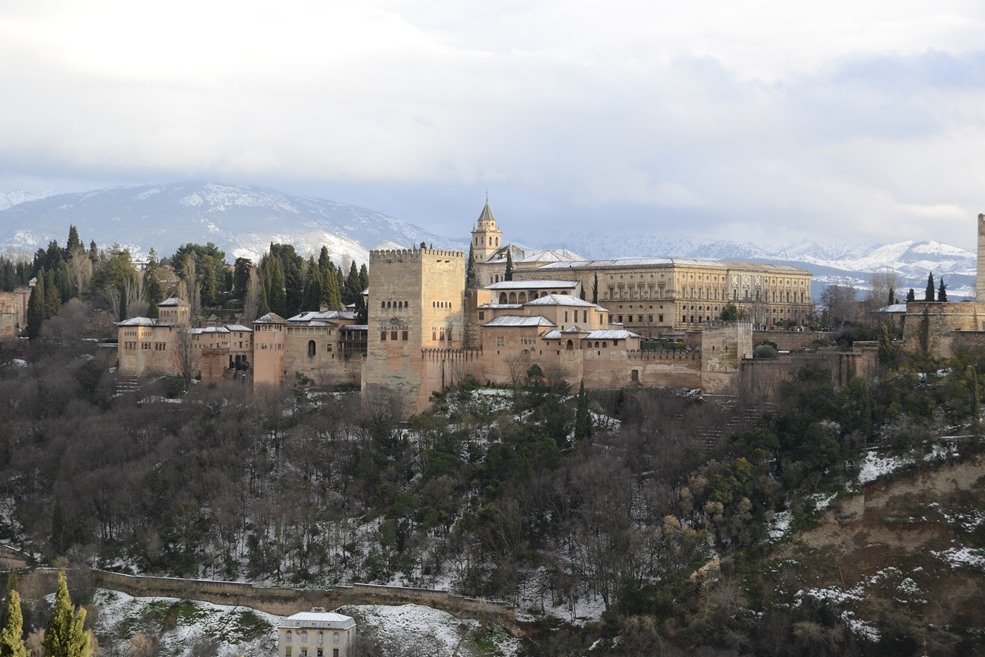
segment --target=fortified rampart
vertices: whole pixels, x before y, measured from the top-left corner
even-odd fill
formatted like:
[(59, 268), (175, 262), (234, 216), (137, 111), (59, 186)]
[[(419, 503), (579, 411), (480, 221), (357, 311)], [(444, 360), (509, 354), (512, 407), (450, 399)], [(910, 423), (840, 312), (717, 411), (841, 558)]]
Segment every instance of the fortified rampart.
[(738, 391), (742, 398), (754, 402), (772, 401), (779, 398), (783, 384), (794, 379), (798, 371), (808, 366), (818, 366), (829, 370), (832, 378), (832, 384), (839, 387), (844, 386), (852, 378), (856, 377), (870, 379), (874, 376), (878, 363), (878, 345), (874, 342), (858, 342), (854, 344), (852, 351), (840, 351), (832, 348), (813, 351), (788, 353), (772, 359), (749, 359), (742, 360)]
[[(505, 602), (460, 596), (449, 592), (430, 589), (363, 584), (341, 585), (325, 589), (307, 589), (257, 585), (249, 583), (148, 576), (137, 576), (98, 570), (71, 570), (69, 574), (69, 583), (74, 587), (93, 587), (118, 591), (137, 597), (169, 597), (210, 602), (215, 604), (247, 606), (271, 614), (285, 616), (314, 607), (332, 608), (347, 604), (422, 604), (454, 613), (463, 613), (473, 615), (492, 615), (510, 624), (514, 618), (512, 610)], [(58, 569), (50, 568), (39, 568), (19, 573), (19, 588), (23, 598), (30, 601), (39, 600), (56, 590)]]

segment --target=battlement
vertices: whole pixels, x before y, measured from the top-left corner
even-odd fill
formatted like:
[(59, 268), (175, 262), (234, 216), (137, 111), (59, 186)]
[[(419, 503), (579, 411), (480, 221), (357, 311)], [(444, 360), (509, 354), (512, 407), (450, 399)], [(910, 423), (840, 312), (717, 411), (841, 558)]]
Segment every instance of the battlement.
[(483, 351), (480, 349), (452, 349), (426, 348), (421, 350), (422, 360), (429, 361), (451, 360), (456, 361), (470, 361), (477, 360), (482, 357)]
[(392, 249), (372, 250), (369, 254), (371, 263), (394, 259), (415, 261), (420, 260), (422, 256), (429, 256), (456, 258), (464, 260), (465, 254), (461, 251), (427, 248), (413, 248), (411, 249)]
[(628, 350), (626, 353), (629, 360), (648, 362), (665, 362), (678, 361), (699, 362), (701, 359), (701, 351), (684, 350), (660, 349), (658, 350)]

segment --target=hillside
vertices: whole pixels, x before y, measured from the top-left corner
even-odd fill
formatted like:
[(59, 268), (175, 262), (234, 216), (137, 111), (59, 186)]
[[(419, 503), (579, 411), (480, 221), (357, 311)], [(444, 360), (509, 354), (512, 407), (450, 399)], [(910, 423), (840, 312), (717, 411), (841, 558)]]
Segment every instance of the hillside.
[(367, 262), (367, 249), (385, 245), (409, 246), (425, 242), (448, 246), (448, 241), (403, 221), (371, 210), (323, 199), (293, 196), (261, 187), (221, 185), (212, 183), (185, 182), (104, 189), (83, 193), (61, 194), (20, 202), (0, 211), (0, 252), (8, 251), (32, 253), (54, 239), (64, 243), (68, 225), (75, 224), (85, 240), (93, 239), (102, 246), (120, 243), (145, 254), (151, 247), (164, 256), (183, 244), (213, 242), (231, 258), (243, 256), (257, 260), (272, 242), (291, 243), (304, 255), (315, 253), (325, 244), (335, 261), (354, 260), (360, 263)]
[[(305, 256), (326, 244), (334, 260), (366, 261), (368, 250), (384, 246), (411, 246), (422, 242), (457, 249), (466, 249), (471, 216), (465, 209), (460, 233), (445, 239), (404, 221), (368, 209), (324, 199), (294, 196), (261, 187), (186, 182), (104, 189), (72, 194), (32, 194), (21, 191), (0, 193), (0, 252), (32, 253), (53, 238), (63, 243), (70, 223), (77, 225), (84, 239), (95, 239), (101, 246), (120, 242), (143, 254), (153, 246), (161, 256), (188, 242), (215, 242), (231, 259), (240, 256), (257, 259), (271, 242), (291, 243)], [(664, 235), (658, 219), (652, 234), (626, 236), (572, 231), (562, 245), (588, 258), (612, 258), (642, 256), (667, 256), (765, 261), (802, 267), (814, 273), (813, 293), (816, 300), (826, 285), (840, 284), (866, 288), (873, 273), (895, 272), (899, 278), (898, 295), (902, 298), (911, 287), (921, 294), (929, 271), (945, 278), (952, 299), (972, 297), (976, 267), (975, 253), (939, 242), (902, 241), (889, 244), (827, 243), (807, 240), (788, 244), (761, 244)], [(524, 242), (524, 235), (505, 235), (506, 240)]]

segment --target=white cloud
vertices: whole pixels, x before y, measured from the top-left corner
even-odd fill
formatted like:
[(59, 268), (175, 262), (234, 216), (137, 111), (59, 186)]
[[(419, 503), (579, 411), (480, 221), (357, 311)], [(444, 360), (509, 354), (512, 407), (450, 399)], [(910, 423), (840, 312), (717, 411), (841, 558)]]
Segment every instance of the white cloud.
[(498, 198), (523, 199), (548, 234), (573, 217), (603, 217), (629, 228), (668, 211), (687, 211), (701, 217), (694, 225), (728, 226), (737, 231), (839, 232), (838, 237), (932, 237), (968, 243), (985, 168), (979, 155), (985, 136), (985, 84), (980, 75), (985, 8), (980, 2), (875, 0), (796, 3), (763, 0), (675, 2), (634, 1), (450, 2), (121, 2), (7, 2), (0, 11), (0, 84), (11, 101), (0, 104), (0, 167), (25, 177), (217, 177), (259, 182), (272, 179), (358, 188), (366, 205), (368, 189), (418, 189), (383, 210), (427, 223), (426, 189), (447, 197), (447, 189), (493, 186)]

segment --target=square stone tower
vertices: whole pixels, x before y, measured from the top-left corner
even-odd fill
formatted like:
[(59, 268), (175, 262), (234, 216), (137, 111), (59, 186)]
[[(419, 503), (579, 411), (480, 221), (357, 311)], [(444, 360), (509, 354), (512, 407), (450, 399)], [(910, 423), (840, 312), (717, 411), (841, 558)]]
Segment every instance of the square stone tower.
[(977, 266), (975, 290), (976, 301), (981, 302), (985, 302), (985, 214), (979, 214), (977, 226), (978, 230), (977, 257)]
[(424, 248), (414, 249), (371, 251), (369, 267), (368, 332), (367, 357), (363, 371), (362, 388), (368, 398), (385, 398), (399, 406), (398, 413), (405, 415), (424, 409), (433, 388), (425, 379), (424, 350), (457, 350), (463, 348), (465, 256), (462, 252)]

